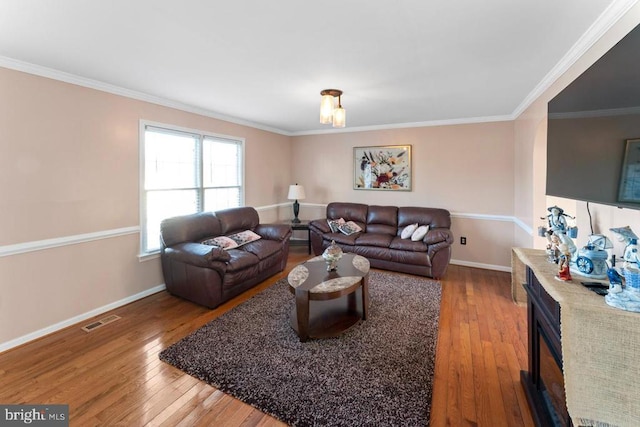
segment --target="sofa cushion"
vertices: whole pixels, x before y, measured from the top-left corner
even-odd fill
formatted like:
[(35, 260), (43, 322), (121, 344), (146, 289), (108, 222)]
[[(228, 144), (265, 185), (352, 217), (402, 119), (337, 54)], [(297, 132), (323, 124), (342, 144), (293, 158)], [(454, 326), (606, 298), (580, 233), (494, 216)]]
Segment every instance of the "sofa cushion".
[(259, 263), (260, 259), (254, 254), (239, 248), (227, 251), (231, 258), (228, 262), (227, 267), (227, 272), (234, 272), (251, 267), (252, 266)]
[(348, 245), (352, 246), (355, 245), (356, 239), (361, 235), (359, 234), (345, 235), (341, 233), (328, 233), (323, 236), (323, 240), (328, 241), (334, 241), (340, 245)]
[(346, 221), (354, 221), (363, 228), (367, 221), (367, 217), (368, 205), (362, 204), (342, 202), (332, 202), (327, 205), (327, 218), (334, 219), (342, 218)]
[(184, 242), (197, 242), (209, 236), (217, 236), (222, 234), (219, 220), (213, 213), (209, 212), (198, 213), (168, 218), (161, 222), (161, 234), (163, 242), (167, 247)]
[(451, 228), (451, 220), (449, 211), (443, 209), (435, 208), (411, 207), (400, 207), (398, 210), (398, 227), (403, 228), (408, 225), (416, 222), (423, 225), (430, 225), (431, 228)]
[(366, 231), (376, 233), (385, 233), (394, 236), (397, 234), (397, 218), (398, 208), (394, 206), (381, 206), (373, 205), (368, 207)]
[(358, 245), (351, 248), (353, 253), (360, 255), (368, 259), (389, 259), (390, 248), (386, 247), (370, 246)]
[(361, 233), (356, 240), (356, 245), (371, 246), (388, 248), (390, 244), (394, 237), (387, 234), (369, 233)]
[(221, 234), (226, 235), (246, 230), (253, 230), (259, 223), (259, 216), (256, 210), (251, 207), (240, 207), (238, 208), (232, 208), (219, 211), (216, 211), (215, 216), (220, 220)]
[(261, 260), (265, 259), (275, 254), (281, 250), (282, 246), (281, 242), (270, 240), (263, 239), (257, 241), (251, 242), (243, 246), (243, 250), (247, 252), (251, 253), (255, 255)]
[(426, 252), (428, 248), (426, 244), (422, 241), (413, 241), (409, 239), (403, 239), (399, 236), (394, 238), (389, 245), (389, 248), (397, 250), (409, 251), (416, 252)]

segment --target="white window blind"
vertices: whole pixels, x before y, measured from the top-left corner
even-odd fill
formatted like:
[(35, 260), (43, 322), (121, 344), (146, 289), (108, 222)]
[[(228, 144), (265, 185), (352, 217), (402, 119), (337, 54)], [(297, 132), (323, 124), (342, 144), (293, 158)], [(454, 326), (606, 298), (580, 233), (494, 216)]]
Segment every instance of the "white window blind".
[(160, 249), (160, 224), (163, 219), (174, 216), (205, 211), (211, 211), (240, 206), (243, 200), (243, 140), (165, 126), (144, 124), (141, 133), (141, 254), (154, 253)]

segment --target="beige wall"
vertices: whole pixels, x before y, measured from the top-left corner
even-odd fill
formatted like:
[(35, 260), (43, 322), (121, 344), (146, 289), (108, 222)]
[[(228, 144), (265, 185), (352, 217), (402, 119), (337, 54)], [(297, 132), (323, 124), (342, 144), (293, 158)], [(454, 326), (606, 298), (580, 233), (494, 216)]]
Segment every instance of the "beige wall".
[(54, 325), (60, 326), (115, 304), (156, 291), (163, 281), (158, 258), (138, 261), (139, 241), (139, 125), (140, 119), (245, 138), (245, 154), (246, 205), (267, 207), (260, 212), (267, 217), (278, 217), (277, 204), (283, 202), (290, 179), (291, 138), (280, 135), (21, 72), (0, 68), (0, 225), (0, 330), (0, 351), (4, 342), (14, 344)]
[[(546, 138), (547, 102), (551, 99), (570, 83), (612, 47), (630, 31), (640, 23), (640, 4), (636, 4), (547, 90), (515, 121), (515, 170), (516, 190), (514, 212), (518, 219), (528, 227), (535, 229), (544, 222), (538, 218), (547, 214), (546, 207), (556, 204), (564, 208), (567, 213), (575, 215), (579, 229), (579, 235), (576, 242), (580, 247), (585, 244), (591, 227), (586, 203), (573, 200), (545, 197), (546, 177)], [(594, 232), (603, 232), (613, 238), (608, 228), (629, 225), (638, 233), (640, 232), (640, 211), (594, 204), (590, 204)], [(516, 229), (515, 246), (544, 248), (545, 241), (526, 232), (524, 228)], [(623, 253), (618, 242), (613, 253)]]
[[(453, 230), (456, 240), (453, 249), (453, 262), (484, 267), (507, 269), (510, 264), (510, 250), (513, 240), (514, 224), (512, 220), (514, 200), (513, 160), (514, 156), (514, 122), (494, 122), (488, 123), (398, 129), (303, 136), (294, 137), (292, 145), (292, 179), (305, 186), (307, 197), (305, 203), (325, 204), (331, 201), (350, 201), (368, 204), (437, 207), (448, 209), (453, 213)], [(412, 145), (413, 190), (409, 192), (402, 191), (392, 192), (353, 189), (353, 148), (362, 146), (401, 145)], [(467, 246), (459, 246), (459, 236), (467, 237)], [(303, 218), (308, 218), (304, 202), (300, 212)]]

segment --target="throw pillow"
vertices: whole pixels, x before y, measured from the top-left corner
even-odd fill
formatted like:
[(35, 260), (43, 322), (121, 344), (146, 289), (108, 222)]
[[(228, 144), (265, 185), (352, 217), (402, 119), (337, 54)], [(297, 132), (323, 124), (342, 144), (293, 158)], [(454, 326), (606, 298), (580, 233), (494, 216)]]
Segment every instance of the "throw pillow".
[(419, 241), (423, 239), (426, 235), (429, 230), (429, 225), (422, 225), (424, 226), (419, 226), (414, 232), (411, 237), (412, 242), (413, 241)]
[(333, 220), (329, 219), (327, 221), (332, 233), (336, 233), (339, 232), (339, 227), (344, 224), (345, 224), (345, 220), (342, 218), (341, 218)]
[(261, 239), (261, 236), (251, 230), (247, 230), (227, 236), (236, 242), (238, 246), (241, 246), (248, 243)]
[(233, 249), (256, 240), (260, 240), (261, 236), (250, 230), (247, 230), (227, 236), (220, 236), (209, 240), (216, 245), (226, 250)]
[(215, 245), (225, 250), (233, 249), (234, 248), (238, 246), (238, 244), (232, 239), (226, 236), (221, 236), (211, 239)]
[(346, 235), (349, 235), (362, 231), (362, 228), (358, 226), (355, 222), (351, 221), (349, 221), (339, 226), (339, 231)]
[(216, 242), (214, 238), (210, 238), (202, 241), (200, 243), (204, 245), (212, 246), (215, 248), (220, 248), (219, 244)]
[(403, 229), (400, 237), (403, 239), (409, 239), (418, 227), (418, 223), (414, 223), (407, 226)]

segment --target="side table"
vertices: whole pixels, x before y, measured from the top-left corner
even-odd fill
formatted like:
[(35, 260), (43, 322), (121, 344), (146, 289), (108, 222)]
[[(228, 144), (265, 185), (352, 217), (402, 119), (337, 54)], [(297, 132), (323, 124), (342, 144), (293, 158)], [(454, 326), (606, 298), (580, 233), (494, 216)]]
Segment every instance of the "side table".
[(294, 230), (306, 230), (307, 232), (307, 238), (308, 254), (311, 254), (311, 243), (310, 236), (309, 221), (307, 220), (300, 220), (302, 221), (298, 223), (294, 223), (290, 220), (289, 220), (282, 222), (285, 224), (290, 226)]

